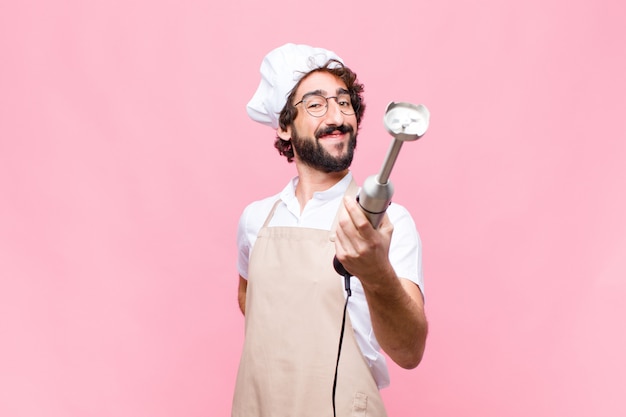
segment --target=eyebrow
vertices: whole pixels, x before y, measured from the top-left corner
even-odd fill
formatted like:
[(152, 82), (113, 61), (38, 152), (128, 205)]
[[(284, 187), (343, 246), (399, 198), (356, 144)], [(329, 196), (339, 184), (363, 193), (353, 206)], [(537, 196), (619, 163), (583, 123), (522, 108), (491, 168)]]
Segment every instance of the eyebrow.
[[(324, 90), (319, 89), (317, 90), (311, 91), (306, 93), (302, 96), (302, 100), (303, 100), (313, 95), (320, 95), (326, 97), (327, 92)], [(349, 94), (349, 91), (346, 89), (341, 87), (336, 89), (336, 95), (345, 94)]]
[(319, 89), (317, 90), (311, 91), (306, 93), (303, 95), (301, 100), (303, 100), (311, 96), (316, 95), (326, 96), (326, 91), (324, 90)]

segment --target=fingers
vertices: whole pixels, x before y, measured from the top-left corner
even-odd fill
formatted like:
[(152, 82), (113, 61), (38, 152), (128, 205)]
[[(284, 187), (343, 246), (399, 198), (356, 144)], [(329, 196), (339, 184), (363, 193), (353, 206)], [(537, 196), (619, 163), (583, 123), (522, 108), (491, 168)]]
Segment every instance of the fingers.
[[(352, 198), (344, 197), (344, 201), (345, 213), (339, 213), (342, 214), (348, 214), (353, 227), (357, 230), (360, 236), (366, 239), (370, 238), (377, 233), (376, 231), (386, 234), (390, 234), (393, 229), (393, 225), (389, 219), (387, 213), (384, 214), (379, 224), (378, 229), (373, 228), (369, 220), (361, 208), (356, 200)], [(340, 216), (339, 217), (339, 221), (343, 221), (347, 222), (349, 218)], [(349, 223), (340, 223), (342, 227), (350, 226)]]
[[(371, 224), (363, 211), (357, 202), (354, 198), (344, 197), (344, 206), (351, 222), (353, 227), (362, 235), (365, 236), (370, 233), (374, 230)], [(344, 223), (342, 226), (346, 226)]]
[(369, 220), (360, 207), (354, 198), (345, 197), (343, 207), (340, 211), (338, 218), (338, 226), (333, 240), (340, 246), (337, 251), (342, 254), (353, 256), (357, 256), (371, 248), (389, 241), (393, 227), (386, 214), (383, 217), (378, 229), (374, 229)]
[(345, 268), (361, 279), (371, 276), (377, 276), (380, 269), (386, 266), (388, 262), (388, 252), (393, 226), (385, 213), (378, 229), (374, 229), (356, 201), (352, 198), (345, 198), (344, 205), (338, 215), (338, 225), (334, 235), (331, 239), (335, 242), (336, 255), (338, 260), (343, 264)]

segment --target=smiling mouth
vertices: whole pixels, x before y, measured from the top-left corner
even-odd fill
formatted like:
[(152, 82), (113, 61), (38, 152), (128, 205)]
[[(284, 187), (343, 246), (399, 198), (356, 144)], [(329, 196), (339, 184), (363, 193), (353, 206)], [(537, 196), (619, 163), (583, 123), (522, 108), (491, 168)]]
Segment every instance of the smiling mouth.
[(330, 127), (326, 128), (321, 131), (316, 135), (317, 139), (321, 139), (323, 138), (328, 139), (337, 138), (341, 138), (347, 133), (349, 133), (353, 130), (348, 126), (342, 125), (338, 127)]
[(345, 135), (346, 134), (338, 131), (334, 131), (334, 132), (321, 135), (319, 138), (320, 139), (324, 139), (343, 138)]

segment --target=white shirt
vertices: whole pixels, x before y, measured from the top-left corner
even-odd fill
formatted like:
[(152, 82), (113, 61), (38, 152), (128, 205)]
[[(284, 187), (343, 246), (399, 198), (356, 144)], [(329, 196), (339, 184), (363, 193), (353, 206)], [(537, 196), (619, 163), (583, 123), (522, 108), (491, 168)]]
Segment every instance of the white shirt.
[[(301, 212), (295, 193), (298, 177), (293, 178), (279, 194), (249, 204), (244, 210), (240, 218), (237, 237), (238, 251), (238, 272), (244, 279), (248, 279), (248, 270), (249, 256), (259, 231), (276, 201), (281, 200), (267, 227), (301, 227), (330, 230), (346, 190), (352, 179), (352, 174), (348, 173), (342, 180), (328, 190), (316, 193)], [(393, 203), (386, 210), (394, 229), (390, 245), (389, 259), (397, 275), (415, 282), (423, 292), (424, 288), (423, 282), (421, 241), (410, 213), (403, 206)], [(351, 282), (352, 295), (348, 304), (348, 310), (358, 344), (370, 368), (379, 388), (383, 388), (389, 385), (389, 376), (385, 358), (375, 337), (363, 288), (359, 280), (352, 277)]]

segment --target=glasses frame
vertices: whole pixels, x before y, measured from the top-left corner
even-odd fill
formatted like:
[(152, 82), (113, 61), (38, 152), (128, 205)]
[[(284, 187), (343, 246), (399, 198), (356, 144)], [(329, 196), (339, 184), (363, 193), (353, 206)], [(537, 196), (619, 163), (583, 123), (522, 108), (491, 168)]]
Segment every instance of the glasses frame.
[[(306, 102), (309, 98), (314, 97), (320, 97), (325, 99), (326, 103), (324, 108), (324, 112), (318, 115), (312, 114), (309, 110), (306, 105), (304, 107), (306, 112), (313, 117), (322, 117), (326, 115), (328, 111), (329, 106), (328, 99), (334, 99), (338, 105), (338, 95), (334, 96), (329, 96), (327, 97), (320, 94), (310, 93), (304, 95), (302, 99), (298, 102), (294, 104), (294, 107), (298, 105)], [(356, 114), (357, 110), (352, 103), (352, 98), (350, 94), (346, 92), (339, 95), (347, 95), (350, 99), (350, 105), (353, 112), (346, 113), (340, 106), (339, 109), (341, 113), (347, 116), (351, 116)]]

